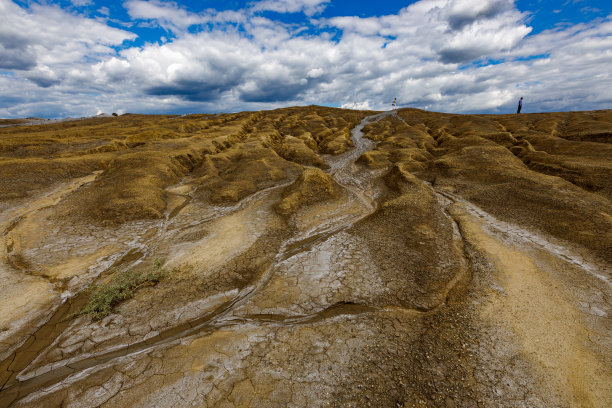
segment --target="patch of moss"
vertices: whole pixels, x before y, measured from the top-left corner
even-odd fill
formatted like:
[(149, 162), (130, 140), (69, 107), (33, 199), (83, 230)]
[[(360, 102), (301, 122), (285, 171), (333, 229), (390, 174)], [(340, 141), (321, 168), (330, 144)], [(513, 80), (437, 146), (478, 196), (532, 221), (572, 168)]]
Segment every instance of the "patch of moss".
[(76, 315), (89, 315), (95, 320), (100, 320), (110, 314), (115, 306), (122, 301), (132, 297), (135, 291), (140, 287), (147, 285), (155, 285), (162, 279), (168, 275), (168, 271), (163, 268), (160, 260), (156, 260), (150, 269), (140, 271), (128, 270), (120, 271), (115, 274), (110, 281), (104, 284), (94, 286), (89, 290), (91, 292), (88, 303)]

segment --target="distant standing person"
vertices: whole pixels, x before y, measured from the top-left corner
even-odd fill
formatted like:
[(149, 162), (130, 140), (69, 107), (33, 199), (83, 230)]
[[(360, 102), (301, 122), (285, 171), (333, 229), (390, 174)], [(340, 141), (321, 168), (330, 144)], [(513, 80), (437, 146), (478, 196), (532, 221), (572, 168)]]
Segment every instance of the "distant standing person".
[(392, 108), (395, 109), (396, 109), (396, 99), (395, 97), (392, 104)]
[(522, 96), (519, 100), (518, 104), (517, 113), (518, 115), (521, 111), (522, 107), (523, 98)]

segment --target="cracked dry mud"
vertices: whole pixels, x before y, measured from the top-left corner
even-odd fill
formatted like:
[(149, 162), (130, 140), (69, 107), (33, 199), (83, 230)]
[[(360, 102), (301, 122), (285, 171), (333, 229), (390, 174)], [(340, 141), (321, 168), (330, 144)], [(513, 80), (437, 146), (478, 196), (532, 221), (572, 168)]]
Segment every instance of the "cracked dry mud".
[[(409, 109), (380, 113), (312, 107), (219, 115), (155, 116), (134, 115), (0, 129), (0, 294), (0, 407), (143, 407), (178, 406), (243, 407), (612, 407), (612, 143), (612, 111), (509, 115), (451, 115)], [(159, 258), (169, 272), (157, 285), (144, 285), (100, 321), (76, 314), (88, 300), (87, 288), (107, 282), (120, 270), (147, 268)]]

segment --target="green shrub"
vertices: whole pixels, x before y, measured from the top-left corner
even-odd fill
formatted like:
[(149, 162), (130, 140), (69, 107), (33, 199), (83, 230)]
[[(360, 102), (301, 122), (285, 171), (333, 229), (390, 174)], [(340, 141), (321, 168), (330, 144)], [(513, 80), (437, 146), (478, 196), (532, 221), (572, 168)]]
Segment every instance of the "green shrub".
[(114, 306), (124, 300), (132, 297), (135, 290), (144, 285), (154, 285), (167, 275), (167, 271), (161, 267), (161, 261), (155, 260), (153, 266), (147, 270), (140, 271), (128, 270), (116, 272), (109, 282), (101, 285), (95, 285), (90, 290), (90, 294), (89, 301), (77, 315), (88, 315), (98, 321), (111, 313)]

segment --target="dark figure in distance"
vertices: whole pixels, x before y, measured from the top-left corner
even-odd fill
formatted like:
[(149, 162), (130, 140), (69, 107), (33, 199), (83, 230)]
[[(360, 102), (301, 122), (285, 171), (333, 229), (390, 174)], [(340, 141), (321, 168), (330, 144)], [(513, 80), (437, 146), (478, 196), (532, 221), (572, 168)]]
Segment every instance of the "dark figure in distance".
[(518, 103), (517, 114), (520, 113), (522, 106), (523, 97), (521, 97)]

